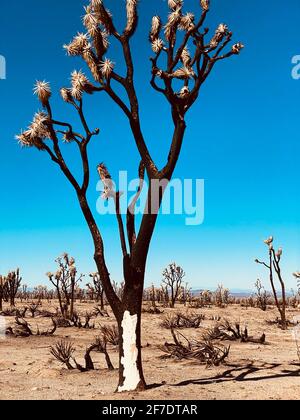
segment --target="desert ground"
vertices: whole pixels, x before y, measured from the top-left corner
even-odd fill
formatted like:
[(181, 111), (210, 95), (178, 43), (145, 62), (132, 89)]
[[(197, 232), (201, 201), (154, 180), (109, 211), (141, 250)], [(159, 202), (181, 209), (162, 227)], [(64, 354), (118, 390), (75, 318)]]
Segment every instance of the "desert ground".
[[(93, 353), (96, 370), (82, 373), (77, 370), (68, 370), (57, 361), (50, 353), (50, 347), (63, 338), (73, 341), (76, 350), (75, 355), (78, 362), (83, 364), (83, 355), (86, 348), (97, 335), (99, 325), (116, 324), (110, 311), (110, 318), (96, 318), (95, 329), (87, 330), (75, 328), (58, 328), (53, 336), (43, 337), (15, 338), (8, 336), (0, 340), (0, 399), (20, 400), (41, 399), (75, 400), (79, 399), (100, 400), (144, 399), (149, 400), (183, 400), (194, 399), (198, 400), (263, 399), (300, 399), (300, 365), (292, 327), (287, 331), (282, 331), (275, 325), (268, 325), (266, 320), (274, 320), (277, 316), (276, 310), (270, 307), (266, 313), (256, 308), (244, 308), (239, 305), (231, 305), (223, 309), (214, 307), (191, 310), (206, 317), (198, 329), (185, 329), (180, 331), (187, 337), (200, 337), (206, 329), (214, 326), (216, 322), (212, 318), (219, 317), (248, 326), (250, 335), (257, 336), (266, 333), (266, 345), (236, 342), (222, 343), (231, 346), (229, 356), (224, 365), (216, 367), (201, 366), (197, 360), (187, 360), (181, 361), (163, 358), (163, 353), (159, 346), (172, 341), (171, 331), (162, 327), (161, 323), (167, 313), (192, 311), (178, 304), (175, 309), (163, 308), (163, 314), (143, 314), (143, 357), (146, 380), (151, 387), (148, 391), (119, 394), (114, 393), (118, 379), (118, 370), (110, 371), (106, 368), (103, 354)], [(34, 331), (38, 326), (41, 330), (51, 328), (51, 319), (38, 317), (31, 319), (29, 313), (26, 319)], [(85, 313), (88, 309), (92, 310), (93, 305), (88, 303), (79, 303), (75, 305), (79, 312)], [(117, 349), (109, 346), (109, 353), (114, 366), (117, 367)], [(288, 309), (287, 314), (290, 320), (299, 315), (300, 310)], [(14, 325), (14, 317), (6, 317), (6, 326)], [(45, 304), (49, 310), (55, 310), (56, 303)]]

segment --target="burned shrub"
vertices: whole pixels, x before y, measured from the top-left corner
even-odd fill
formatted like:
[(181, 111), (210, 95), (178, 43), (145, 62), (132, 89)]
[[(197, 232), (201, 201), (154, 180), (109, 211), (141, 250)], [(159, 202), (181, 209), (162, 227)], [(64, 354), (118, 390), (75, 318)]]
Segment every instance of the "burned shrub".
[(105, 325), (101, 326), (100, 324), (101, 338), (102, 336), (105, 342), (114, 346), (118, 346), (119, 344), (119, 334), (117, 325), (111, 325), (113, 326), (107, 325)]
[(90, 323), (91, 320), (93, 316), (93, 313), (87, 312), (85, 313), (84, 320), (83, 320), (77, 312), (74, 312), (72, 317), (71, 320), (71, 321), (75, 327), (85, 329), (94, 329), (95, 327), (95, 323)]
[(44, 331), (40, 331), (38, 326), (36, 331), (34, 332), (31, 327), (26, 320), (18, 317), (16, 317), (14, 326), (12, 327), (8, 327), (6, 330), (6, 335), (8, 335), (16, 337), (20, 337), (41, 336), (52, 336), (55, 332), (57, 328), (57, 325), (54, 319), (52, 319), (52, 323), (53, 325), (52, 329)]
[(95, 351), (104, 354), (108, 370), (114, 370), (110, 357), (107, 350), (107, 343), (103, 337), (97, 337), (93, 343), (87, 348), (84, 356), (85, 366), (83, 366), (77, 362), (74, 356), (75, 349), (73, 343), (65, 340), (60, 341), (50, 348), (50, 352), (58, 361), (66, 366), (68, 370), (72, 370), (77, 369), (81, 372), (86, 372), (95, 369), (93, 361), (91, 357), (91, 353)]
[(227, 319), (222, 323), (216, 324), (213, 329), (207, 331), (206, 336), (208, 340), (232, 341), (240, 340), (240, 342), (246, 343), (250, 342), (251, 343), (265, 344), (266, 340), (265, 334), (262, 334), (260, 338), (255, 338), (249, 335), (247, 326), (243, 330), (239, 323), (231, 324)]
[(166, 315), (166, 316), (161, 324), (162, 328), (173, 329), (195, 328), (199, 328), (201, 323), (205, 318), (205, 316), (201, 314), (200, 315), (194, 314), (185, 314), (178, 312), (175, 314), (170, 314)]
[[(200, 364), (204, 364), (208, 366), (218, 366), (226, 361), (225, 360), (229, 355), (230, 347), (226, 347), (222, 345), (215, 345), (212, 341), (205, 338), (198, 340), (194, 339), (190, 340), (182, 334), (174, 331), (172, 328), (171, 331), (174, 343), (166, 343), (162, 346), (159, 347), (166, 355), (162, 357), (174, 358), (179, 360), (188, 359), (196, 359)], [(180, 342), (180, 338), (184, 340), (184, 344), (181, 340)]]

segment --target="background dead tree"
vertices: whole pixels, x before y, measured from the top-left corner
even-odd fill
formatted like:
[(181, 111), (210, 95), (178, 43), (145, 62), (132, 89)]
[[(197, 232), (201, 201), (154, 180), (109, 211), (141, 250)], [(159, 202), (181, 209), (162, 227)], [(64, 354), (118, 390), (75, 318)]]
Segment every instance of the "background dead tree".
[(161, 287), (161, 295), (164, 308), (165, 307), (169, 307), (170, 305), (170, 299), (168, 287), (167, 285), (162, 284)]
[(224, 286), (222, 285), (218, 285), (218, 287), (214, 293), (213, 296), (214, 302), (217, 307), (222, 308), (226, 307), (229, 303), (229, 299), (230, 293), (228, 289), (224, 288)]
[[(284, 281), (282, 276), (280, 264), (282, 255), (283, 252), (281, 248), (276, 252), (273, 247), (274, 237), (269, 238), (263, 242), (268, 246), (269, 254), (269, 263), (256, 259), (256, 263), (262, 265), (268, 269), (269, 273), (269, 277), (273, 294), (275, 301), (276, 306), (279, 312), (281, 320), (280, 325), (283, 330), (287, 330), (286, 307), (286, 290)], [(276, 273), (279, 283), (281, 287), (281, 300), (279, 297), (276, 289), (275, 282), (274, 273)]]
[[(205, 364), (208, 366), (218, 366), (223, 363), (228, 356), (229, 355), (230, 347), (226, 347), (222, 345), (216, 345), (211, 341), (204, 338), (201, 340), (190, 340), (182, 334), (178, 332), (176, 332), (172, 329), (171, 331), (174, 343), (166, 343), (158, 348), (168, 355), (167, 357), (175, 358), (180, 360), (185, 359), (197, 359), (201, 364)], [(181, 341), (183, 338), (184, 342)]]
[(192, 308), (203, 308), (208, 306), (209, 308), (213, 303), (213, 294), (212, 292), (208, 290), (204, 290), (199, 293), (199, 296), (192, 296), (191, 300), (190, 305)]
[(3, 299), (7, 302), (9, 302), (11, 307), (15, 307), (15, 302), (16, 296), (20, 287), (22, 280), (19, 269), (16, 270), (8, 273), (8, 274), (5, 278), (3, 286)]
[(190, 288), (188, 283), (185, 283), (185, 284), (181, 286), (181, 289), (179, 295), (179, 302), (185, 306), (188, 304), (186, 303), (190, 303), (192, 299), (192, 288)]
[(256, 297), (257, 307), (261, 309), (262, 311), (266, 311), (267, 309), (268, 302), (269, 296), (264, 287), (259, 279), (258, 279), (256, 283), (255, 282), (256, 292)]
[(48, 278), (55, 288), (59, 302), (60, 309), (62, 317), (69, 319), (73, 318), (74, 312), (75, 289), (79, 282), (82, 280), (83, 276), (82, 274), (77, 277), (77, 271), (74, 258), (65, 253), (62, 257), (57, 258), (55, 262), (57, 262), (58, 266), (58, 270), (54, 273), (47, 273)]
[(104, 299), (105, 294), (103, 285), (101, 279), (101, 277), (99, 273), (92, 273), (89, 275), (92, 280), (92, 284), (87, 284), (87, 286), (90, 292), (93, 292), (93, 296), (94, 294), (96, 302), (100, 302), (102, 312), (105, 308)]
[(37, 300), (38, 304), (42, 301), (45, 300), (51, 300), (51, 297), (53, 300), (53, 296), (51, 294), (52, 291), (49, 291), (47, 287), (43, 285), (39, 285), (35, 287), (34, 287), (31, 297), (32, 299)]
[[(71, 78), (72, 87), (60, 90), (63, 100), (71, 106), (79, 116), (83, 129), (83, 134), (75, 131), (70, 123), (62, 121), (55, 117), (50, 103), (51, 89), (47, 82), (37, 82), (35, 91), (46, 112), (35, 114), (34, 120), (28, 129), (17, 137), (22, 146), (33, 147), (46, 152), (72, 185), (93, 239), (95, 249), (94, 258), (104, 286), (106, 296), (117, 320), (120, 333), (119, 372), (119, 392), (146, 388), (142, 366), (141, 347), (141, 322), (142, 302), (146, 265), (150, 246), (165, 191), (174, 173), (181, 151), (186, 130), (186, 115), (199, 97), (201, 87), (218, 62), (241, 53), (243, 46), (240, 42), (229, 47), (233, 34), (225, 24), (220, 24), (211, 35), (204, 25), (210, 8), (208, 0), (201, 0), (198, 16), (185, 12), (183, 0), (168, 0), (170, 11), (165, 23), (159, 16), (153, 16), (149, 39), (153, 52), (151, 82), (152, 88), (164, 97), (170, 106), (170, 115), (174, 128), (165, 165), (160, 169), (155, 163), (145, 140), (141, 124), (139, 99), (135, 87), (135, 65), (131, 48), (131, 38), (135, 35), (138, 24), (138, 5), (144, 3), (133, 0), (126, 0), (127, 21), (125, 28), (119, 31), (112, 16), (102, 0), (90, 0), (83, 19), (86, 34), (77, 34), (65, 48), (70, 56), (80, 56), (88, 66), (95, 83), (91, 83), (83, 72), (74, 71)], [(139, 169), (140, 186), (128, 209), (125, 230), (123, 217), (120, 212), (120, 195), (118, 191), (114, 191), (109, 173), (104, 164), (98, 165), (98, 171), (105, 187), (103, 198), (114, 200), (123, 259), (122, 263), (125, 285), (121, 299), (115, 292), (106, 262), (102, 236), (87, 199), (87, 193), (90, 181), (90, 170), (88, 148), (91, 139), (100, 133), (99, 128), (91, 129), (86, 119), (82, 95), (103, 92), (119, 107), (127, 119), (140, 156)], [(62, 150), (63, 144), (72, 144), (77, 148), (82, 161), (83, 175), (77, 179), (64, 157)], [(135, 209), (142, 190), (145, 186), (144, 180), (147, 175), (149, 182), (147, 205), (138, 230), (135, 221)], [(108, 56), (109, 46), (115, 43), (119, 45), (123, 55), (120, 70), (124, 75), (118, 73), (117, 67)], [(131, 358), (133, 345), (136, 349), (136, 363), (126, 363)], [(135, 343), (122, 337), (132, 337)], [(140, 62), (142, 72), (145, 66)]]
[(120, 285), (118, 282), (114, 281), (112, 283), (113, 289), (116, 295), (121, 300), (123, 299), (125, 287), (125, 282), (121, 282)]
[(300, 272), (298, 271), (296, 272), (294, 272), (293, 275), (297, 281), (298, 291), (298, 295), (297, 302), (299, 302), (300, 294)]
[(161, 314), (162, 312), (157, 305), (156, 302), (159, 302), (161, 298), (161, 291), (160, 289), (156, 289), (154, 285), (152, 285), (152, 286), (144, 291), (144, 298), (143, 300), (147, 302), (147, 306), (143, 306), (142, 311), (143, 313), (156, 314)]
[[(296, 309), (298, 307), (299, 303), (299, 294), (297, 291), (296, 293), (294, 289), (291, 289), (291, 295), (288, 299), (287, 297), (287, 306)], [(295, 277), (295, 272), (294, 275)]]
[(169, 265), (163, 272), (163, 279), (162, 281), (164, 286), (167, 290), (170, 297), (170, 301), (169, 304), (170, 308), (174, 308), (180, 294), (182, 286), (183, 278), (185, 277), (185, 273), (183, 269), (174, 262)]
[(5, 294), (4, 290), (5, 286), (7, 280), (6, 277), (2, 276), (0, 276), (0, 311), (2, 312), (3, 308), (4, 292)]
[(17, 297), (20, 298), (21, 304), (23, 301), (27, 301), (29, 297), (28, 286), (25, 284), (23, 284), (21, 290), (17, 293)]

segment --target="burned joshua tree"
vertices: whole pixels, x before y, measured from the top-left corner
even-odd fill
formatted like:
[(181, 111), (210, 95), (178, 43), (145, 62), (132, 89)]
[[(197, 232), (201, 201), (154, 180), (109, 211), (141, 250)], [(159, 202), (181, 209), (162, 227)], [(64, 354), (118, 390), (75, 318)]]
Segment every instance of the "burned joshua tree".
[(258, 308), (265, 312), (267, 309), (268, 302), (269, 296), (264, 287), (259, 279), (258, 279), (255, 285), (257, 291), (256, 294), (256, 300)]
[(181, 292), (183, 279), (185, 277), (185, 273), (183, 269), (174, 262), (165, 269), (163, 273), (163, 287), (168, 294), (169, 298), (169, 304), (171, 308), (174, 308), (177, 300)]
[[(258, 264), (262, 265), (268, 269), (271, 286), (276, 306), (280, 314), (280, 320), (279, 324), (282, 329), (286, 331), (288, 324), (286, 317), (286, 308), (287, 304), (286, 297), (286, 290), (284, 281), (282, 275), (280, 263), (283, 252), (281, 248), (276, 252), (273, 246), (274, 239), (272, 236), (263, 242), (268, 246), (269, 254), (269, 263), (257, 259), (254, 261)], [(275, 273), (278, 279), (281, 289), (281, 300), (278, 296), (278, 293), (276, 289), (275, 280)]]
[(4, 310), (3, 309), (4, 290), (6, 283), (6, 277), (0, 276), (0, 311)]
[[(1, 277), (0, 294), (2, 297), (4, 301), (9, 302), (11, 307), (15, 307), (15, 300), (22, 281), (22, 278), (20, 274), (20, 270), (18, 268), (17, 270), (7, 273), (9, 274), (5, 277)], [(0, 300), (1, 300), (1, 296), (0, 295)]]
[(89, 275), (92, 280), (92, 284), (87, 284), (88, 290), (90, 294), (94, 297), (96, 301), (100, 303), (101, 307), (102, 312), (105, 308), (104, 301), (104, 295), (105, 297), (104, 288), (101, 279), (101, 277), (99, 273), (92, 273)]
[(75, 290), (76, 287), (83, 277), (83, 275), (77, 276), (77, 271), (74, 258), (65, 253), (62, 257), (57, 258), (58, 270), (54, 273), (47, 273), (48, 278), (55, 288), (59, 302), (61, 314), (63, 318), (68, 319), (72, 319), (74, 312)]
[[(135, 86), (135, 73), (140, 63), (140, 70), (144, 71), (146, 64), (135, 62), (133, 58), (131, 40), (135, 34), (139, 22), (138, 15), (139, 2), (143, 6), (144, 1), (126, 0), (127, 22), (122, 30), (116, 27), (114, 19), (102, 0), (91, 0), (85, 11), (83, 21), (86, 33), (77, 34), (70, 44), (65, 46), (68, 55), (82, 57), (92, 75), (93, 82), (81, 71), (73, 71), (71, 79), (71, 87), (61, 89), (61, 97), (78, 115), (83, 127), (82, 133), (75, 131), (72, 125), (56, 116), (50, 102), (51, 90), (48, 82), (37, 82), (35, 91), (45, 111), (37, 113), (30, 127), (17, 137), (21, 145), (36, 148), (47, 153), (55, 164), (59, 167), (73, 187), (93, 239), (95, 250), (94, 257), (104, 288), (106, 297), (116, 317), (120, 331), (119, 372), (118, 392), (146, 388), (142, 366), (141, 347), (141, 316), (145, 271), (149, 249), (165, 190), (171, 180), (179, 158), (186, 129), (186, 115), (198, 98), (201, 87), (217, 63), (230, 57), (238, 55), (243, 47), (241, 43), (230, 45), (233, 36), (226, 24), (221, 24), (212, 33), (204, 26), (209, 10), (209, 0), (201, 0), (196, 14), (185, 13), (183, 0), (168, 0), (170, 12), (165, 22), (158, 16), (153, 17), (149, 40), (154, 54), (151, 60), (152, 66), (150, 80), (152, 88), (169, 103), (173, 132), (170, 148), (164, 166), (159, 168), (152, 157), (144, 136), (140, 116), (140, 105)], [(103, 198), (113, 200), (119, 229), (121, 247), (123, 255), (124, 292), (121, 298), (115, 293), (105, 256), (103, 239), (87, 198), (87, 193), (90, 181), (90, 169), (88, 147), (92, 139), (101, 131), (90, 127), (85, 115), (84, 94), (102, 93), (118, 106), (128, 121), (140, 158), (137, 164), (140, 185), (135, 196), (128, 209), (125, 229), (120, 207), (120, 193), (114, 190), (110, 174), (104, 164), (99, 164), (98, 171), (105, 187)], [(65, 160), (62, 149), (66, 145), (77, 147), (83, 166), (82, 179), (77, 178)], [(147, 175), (149, 182), (148, 201), (138, 230), (135, 221), (136, 204), (145, 185), (144, 180)], [(113, 63), (113, 57), (108, 58), (110, 42), (120, 45), (123, 56), (121, 63)], [(99, 148), (99, 160), (103, 158)], [(99, 101), (99, 111), (103, 105)]]

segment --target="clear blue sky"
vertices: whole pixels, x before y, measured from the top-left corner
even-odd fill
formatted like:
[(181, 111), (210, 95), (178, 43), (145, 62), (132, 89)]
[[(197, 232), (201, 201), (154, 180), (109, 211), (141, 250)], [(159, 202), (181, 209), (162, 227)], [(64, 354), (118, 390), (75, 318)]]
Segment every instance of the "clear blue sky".
[[(175, 176), (181, 178), (204, 178), (206, 183), (206, 215), (204, 224), (197, 227), (185, 227), (184, 216), (161, 217), (153, 241), (148, 264), (147, 283), (160, 282), (162, 269), (174, 259), (185, 268), (188, 282), (195, 288), (216, 286), (220, 282), (231, 288), (250, 289), (258, 277), (267, 280), (264, 271), (253, 262), (256, 257), (264, 257), (266, 250), (261, 240), (273, 233), (277, 245), (284, 248), (284, 269), (289, 288), (296, 285), (290, 273), (300, 269), (299, 200), (299, 114), (300, 82), (291, 79), (292, 57), (300, 53), (300, 0), (262, 2), (258, 0), (212, 0), (212, 9), (208, 23), (214, 28), (218, 23), (226, 22), (234, 32), (236, 41), (241, 41), (247, 46), (241, 55), (220, 64), (204, 86), (199, 100), (188, 117), (188, 128), (183, 151)], [(76, 257), (80, 272), (94, 271), (93, 252), (90, 237), (70, 186), (46, 155), (31, 149), (21, 150), (14, 139), (15, 134), (25, 127), (39, 106), (31, 91), (35, 79), (49, 79), (54, 91), (69, 84), (70, 71), (85, 67), (80, 60), (68, 58), (62, 48), (82, 26), (81, 19), (85, 2), (81, 0), (44, 2), (29, 0), (15, 2), (13, 13), (9, 2), (2, 3), (0, 32), (0, 53), (7, 59), (7, 80), (0, 82), (1, 112), (0, 148), (1, 194), (0, 221), (0, 274), (20, 265), (26, 284), (48, 283), (44, 273), (55, 268), (53, 260), (65, 250)], [(151, 91), (148, 81), (150, 73), (148, 31), (151, 17), (158, 13), (165, 15), (167, 2), (160, 0), (140, 0), (140, 29), (133, 42), (137, 69), (136, 80), (141, 100), (142, 124), (148, 144), (159, 164), (165, 161), (171, 133), (171, 125), (167, 106), (162, 97)], [(95, 140), (91, 149), (92, 165), (104, 160), (114, 175), (119, 170), (127, 170), (134, 178), (138, 157), (125, 118), (105, 96), (97, 95), (87, 102), (89, 120), (92, 126), (101, 128), (101, 136)], [(115, 218), (97, 216), (105, 239), (108, 265), (114, 279), (121, 280), (121, 260)], [(74, 121), (69, 108), (54, 94), (53, 104), (57, 117)], [(108, 4), (119, 22), (122, 17), (123, 1), (107, 0)], [(90, 197), (93, 208), (98, 196), (95, 187), (97, 177), (93, 174)], [(70, 145), (63, 149), (76, 169), (77, 162)], [(199, 1), (187, 0), (187, 8), (197, 10)], [(119, 64), (119, 52), (115, 52), (108, 57)]]

